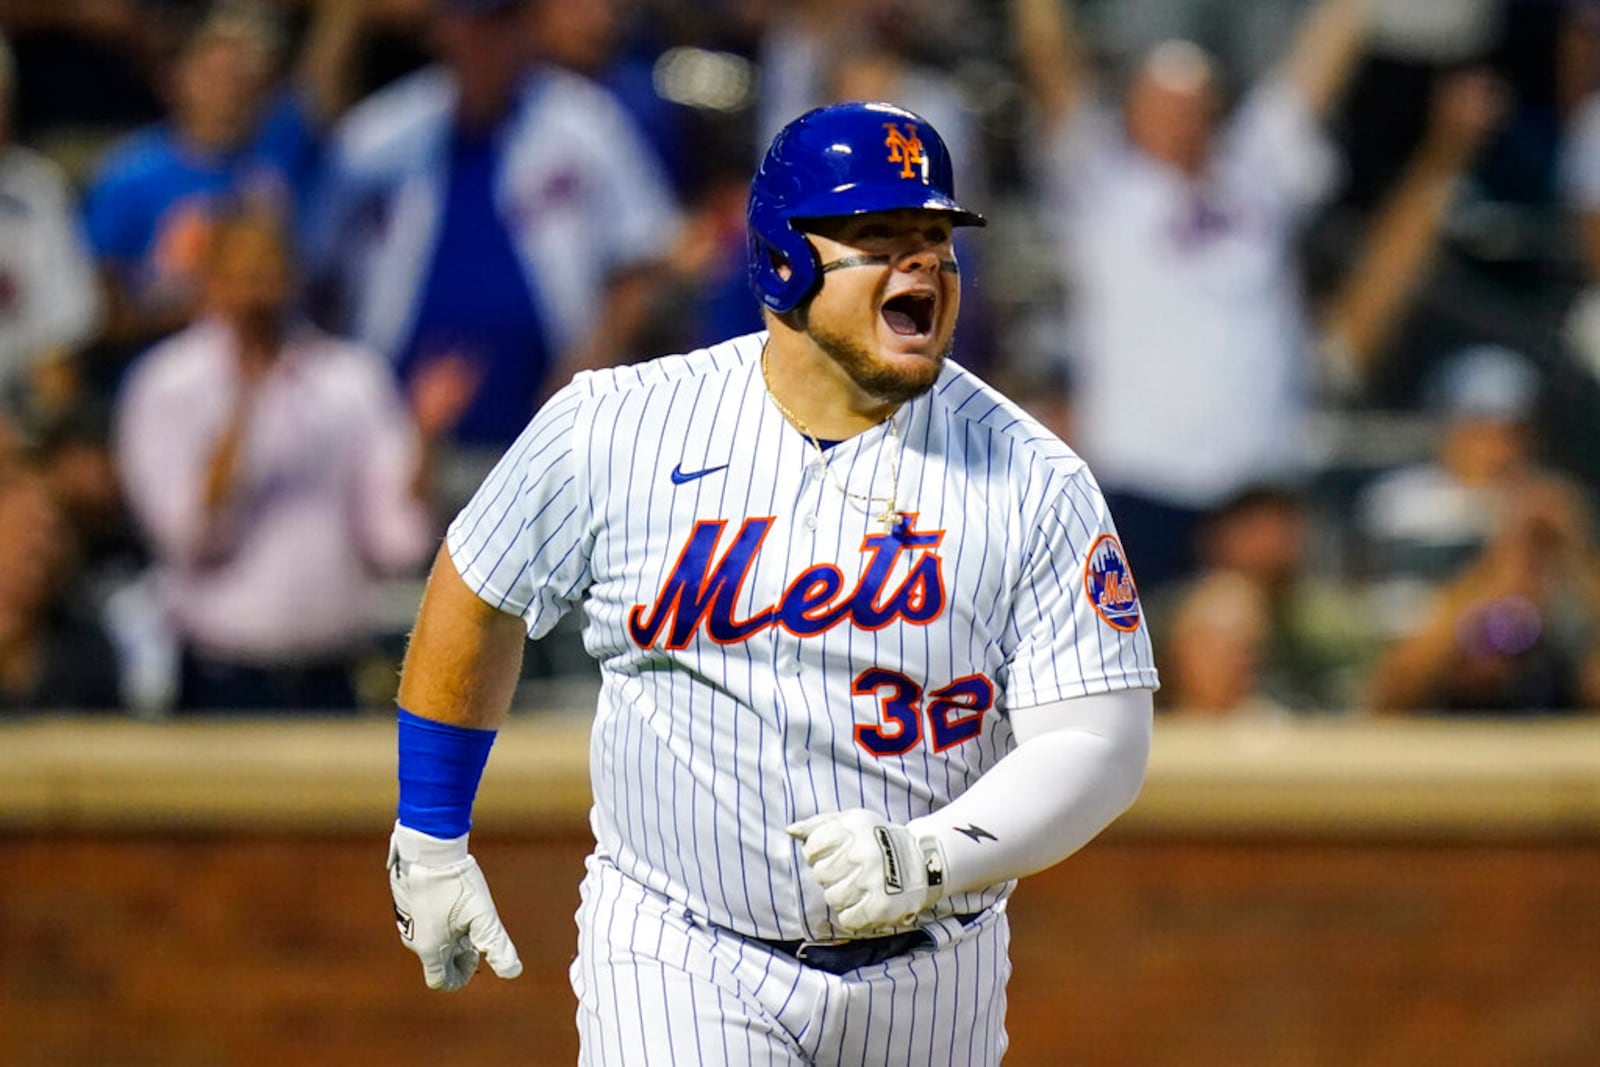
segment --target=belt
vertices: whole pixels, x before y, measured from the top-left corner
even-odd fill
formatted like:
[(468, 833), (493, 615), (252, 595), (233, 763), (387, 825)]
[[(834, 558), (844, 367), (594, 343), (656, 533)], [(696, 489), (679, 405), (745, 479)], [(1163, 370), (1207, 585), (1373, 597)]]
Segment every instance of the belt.
[[(773, 950), (789, 956), (809, 967), (837, 975), (888, 960), (915, 950), (935, 944), (934, 938), (922, 928), (879, 937), (834, 941), (753, 939)], [(965, 927), (976, 920), (981, 913), (951, 915)]]

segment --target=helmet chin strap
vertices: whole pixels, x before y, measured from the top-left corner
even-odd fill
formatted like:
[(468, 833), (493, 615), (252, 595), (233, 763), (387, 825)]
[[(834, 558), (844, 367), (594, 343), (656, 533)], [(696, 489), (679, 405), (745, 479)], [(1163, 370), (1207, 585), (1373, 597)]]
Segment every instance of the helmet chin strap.
[[(826, 274), (837, 270), (871, 266), (887, 266), (891, 261), (891, 257), (886, 255), (874, 255), (858, 254), (837, 259), (821, 266), (820, 273)], [(942, 272), (954, 275), (960, 275), (959, 265), (955, 259), (940, 260), (938, 267)]]

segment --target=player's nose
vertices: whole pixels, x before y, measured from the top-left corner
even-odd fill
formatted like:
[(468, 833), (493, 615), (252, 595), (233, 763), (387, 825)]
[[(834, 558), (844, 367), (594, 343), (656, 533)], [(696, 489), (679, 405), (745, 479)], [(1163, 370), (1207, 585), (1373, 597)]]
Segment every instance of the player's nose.
[(907, 243), (898, 257), (897, 264), (902, 270), (937, 272), (940, 266), (944, 242), (934, 242), (918, 234), (907, 239)]

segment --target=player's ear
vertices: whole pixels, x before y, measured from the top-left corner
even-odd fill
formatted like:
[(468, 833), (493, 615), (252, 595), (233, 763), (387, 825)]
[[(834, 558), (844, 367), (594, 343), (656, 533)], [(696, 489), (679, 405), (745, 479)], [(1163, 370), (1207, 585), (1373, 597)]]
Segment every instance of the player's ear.
[[(809, 304), (814, 292), (801, 299), (795, 308), (782, 312), (776, 312), (767, 306), (762, 306), (763, 316), (771, 315), (788, 328), (796, 332), (805, 332), (807, 319), (805, 311)], [(765, 252), (774, 274), (786, 283), (794, 276), (794, 269), (787, 256), (775, 248), (767, 247)], [(821, 264), (815, 246), (806, 238), (806, 246), (814, 261)]]

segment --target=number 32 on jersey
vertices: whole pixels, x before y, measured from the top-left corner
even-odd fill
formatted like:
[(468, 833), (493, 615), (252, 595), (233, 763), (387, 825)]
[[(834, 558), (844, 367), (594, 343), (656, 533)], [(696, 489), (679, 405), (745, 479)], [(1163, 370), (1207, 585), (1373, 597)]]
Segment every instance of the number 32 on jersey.
[(871, 725), (857, 724), (854, 733), (856, 743), (877, 757), (905, 755), (923, 739), (923, 724), (926, 719), (928, 741), (937, 753), (980, 735), (984, 713), (994, 705), (994, 686), (984, 674), (972, 674), (928, 693), (924, 709), (922, 686), (901, 673), (876, 666), (860, 673), (851, 686), (856, 695), (874, 695), (879, 699), (880, 723)]

